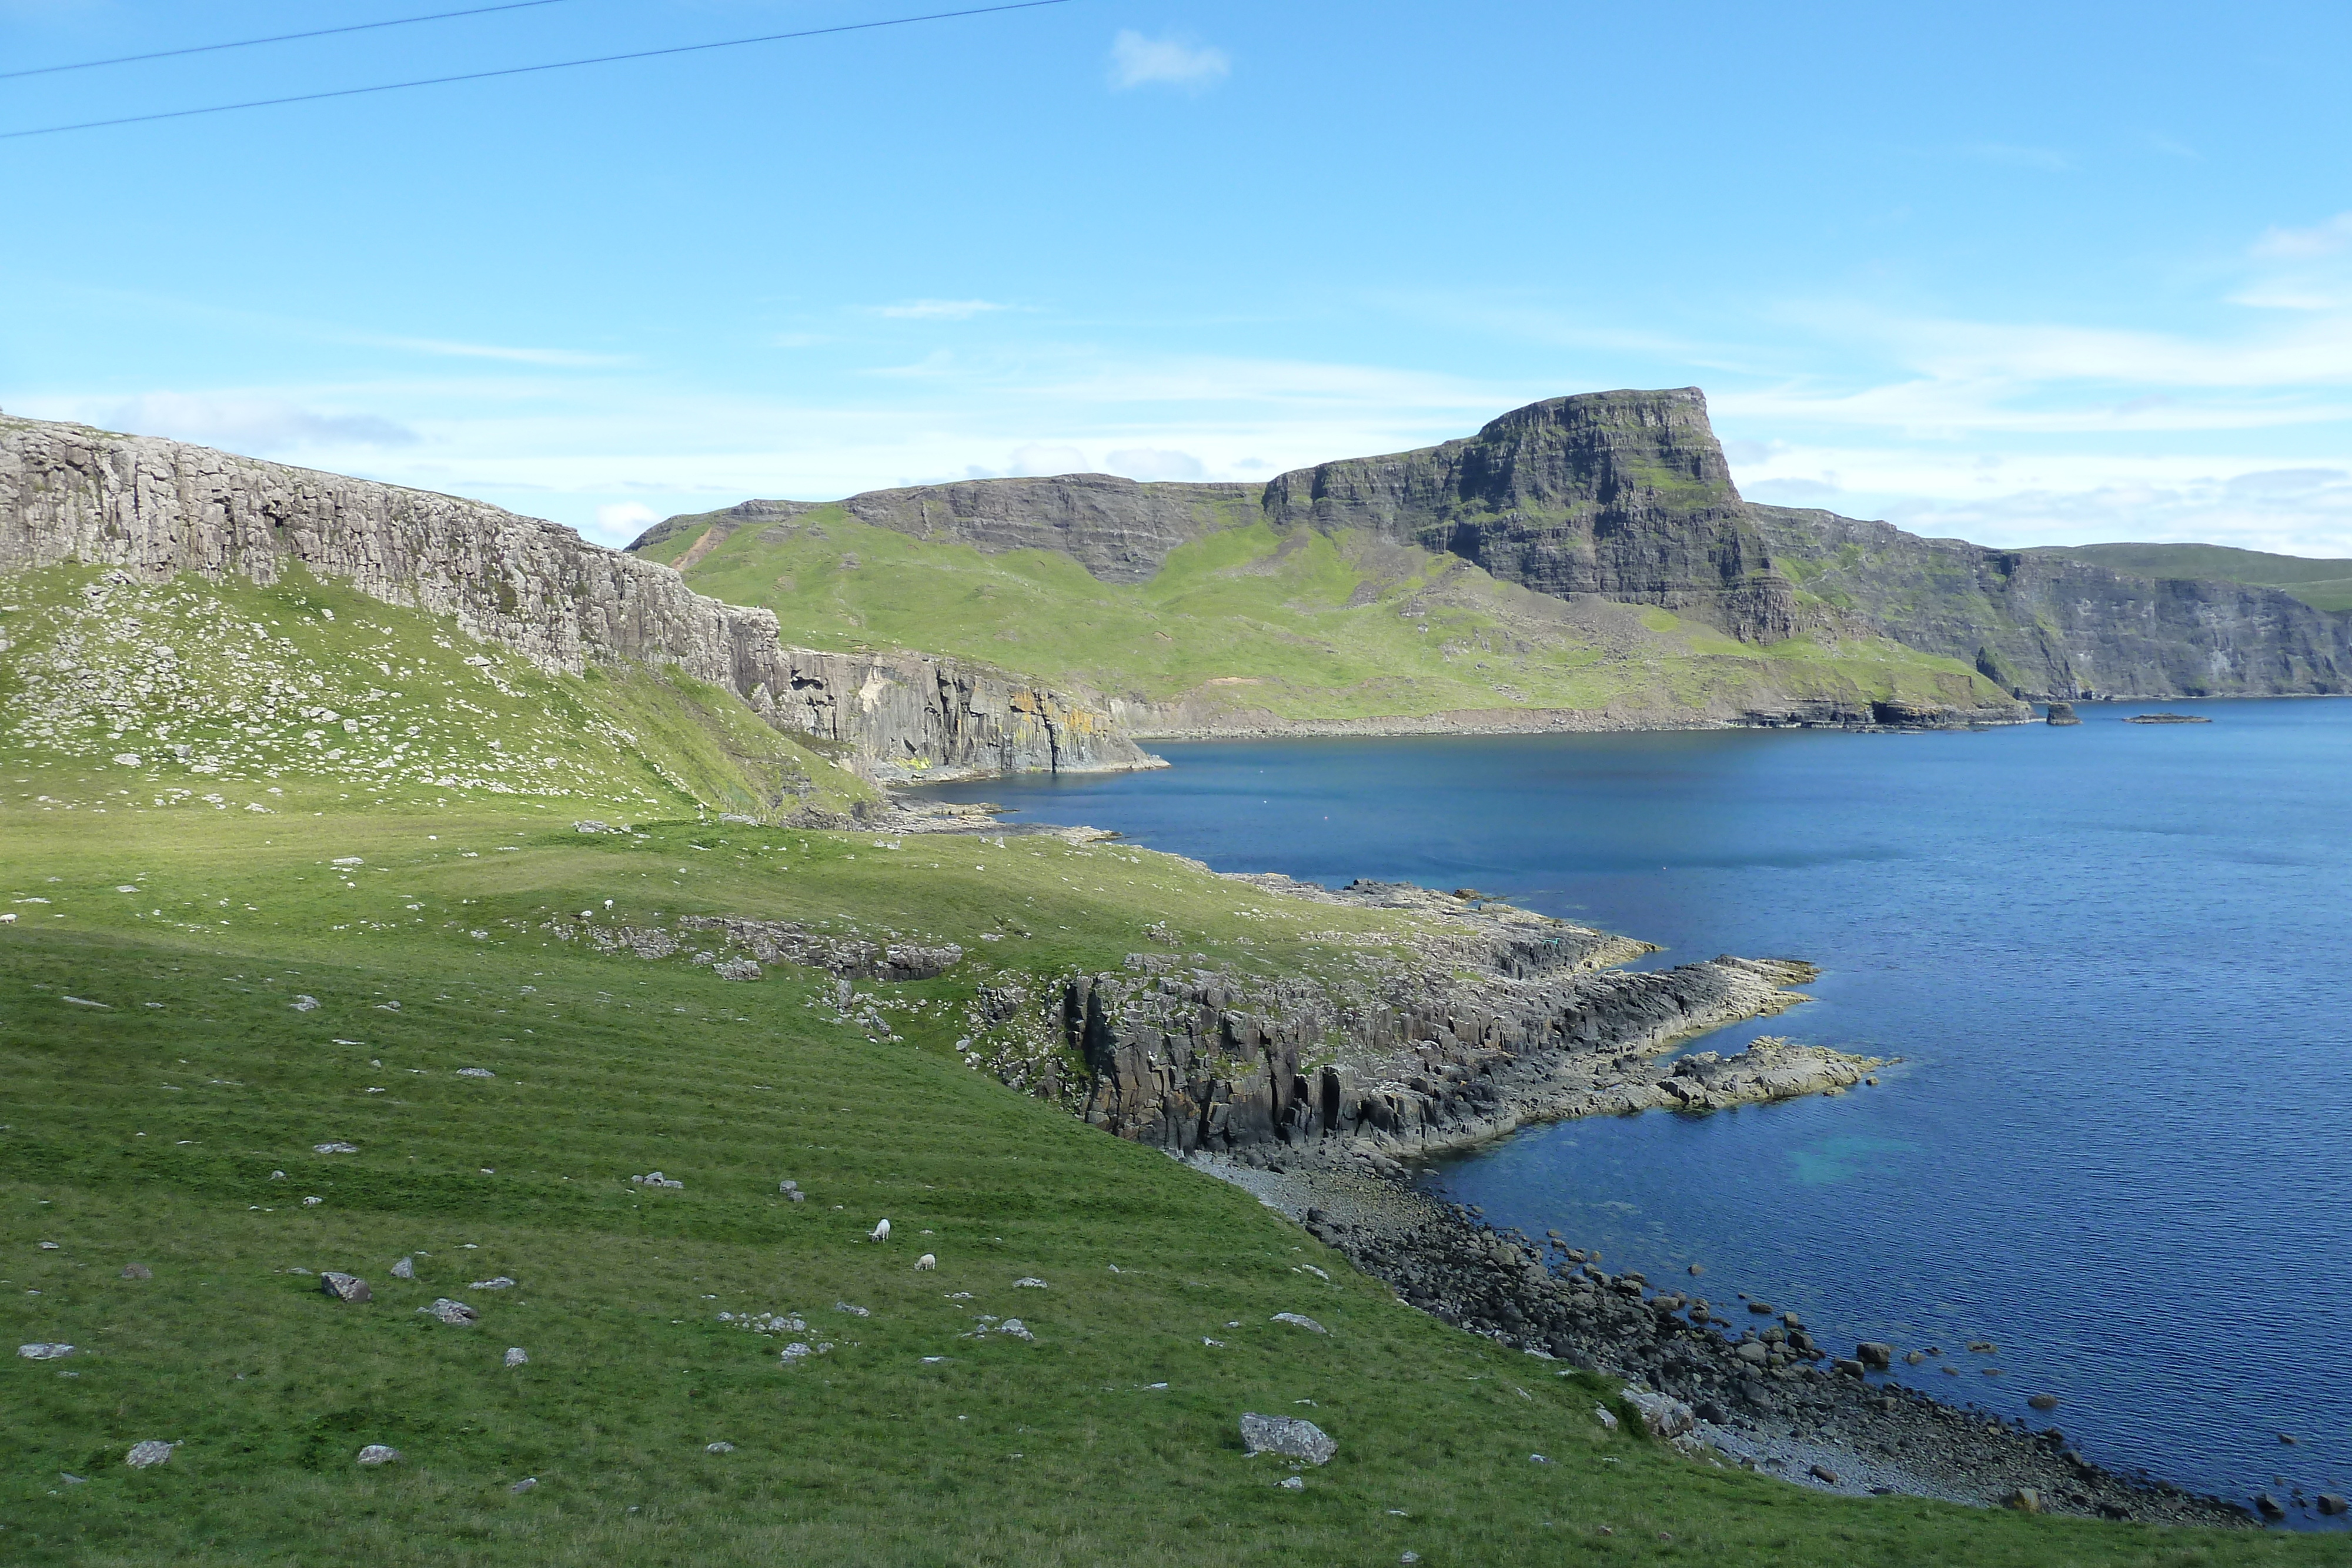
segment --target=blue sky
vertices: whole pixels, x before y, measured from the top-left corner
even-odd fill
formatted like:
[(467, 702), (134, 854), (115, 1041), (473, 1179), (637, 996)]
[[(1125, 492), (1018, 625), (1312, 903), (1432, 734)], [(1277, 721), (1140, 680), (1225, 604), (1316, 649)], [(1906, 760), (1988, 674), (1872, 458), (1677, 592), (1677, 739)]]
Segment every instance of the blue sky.
[[(1704, 386), (1744, 492), (2001, 544), (2179, 538), (2352, 557), (2352, 6), (1618, 5), (1071, 1), (1022, 12), (0, 143), (0, 404), (491, 499), (618, 543), (653, 517), (760, 495), (811, 498), (968, 475), (1090, 470), (1230, 480), (1449, 438), (1536, 397), (1622, 386)], [(0, 83), (0, 131), (922, 13), (950, 0), (557, 0), (494, 16)], [(0, 70), (463, 7), (472, 0), (0, 0)]]

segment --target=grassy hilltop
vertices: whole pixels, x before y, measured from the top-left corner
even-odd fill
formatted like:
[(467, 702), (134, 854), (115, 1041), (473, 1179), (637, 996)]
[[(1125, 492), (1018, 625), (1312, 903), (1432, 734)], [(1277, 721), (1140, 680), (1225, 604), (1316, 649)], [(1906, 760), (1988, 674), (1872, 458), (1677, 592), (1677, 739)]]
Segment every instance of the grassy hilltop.
[(1758, 648), (1668, 610), (1590, 599), (1566, 601), (1497, 580), (1470, 562), (1349, 529), (1276, 529), (1262, 520), (1227, 528), (1176, 548), (1148, 582), (1102, 582), (1065, 553), (1028, 548), (988, 555), (967, 544), (927, 541), (862, 522), (829, 505), (778, 524), (726, 530), (724, 518), (675, 519), (637, 553), (684, 568), (693, 587), (725, 601), (773, 609), (789, 641), (909, 647), (980, 661), (1045, 681), (1080, 684), (1142, 706), (1142, 728), (1184, 728), (1262, 716), (1283, 722), (1572, 709), (1624, 722), (1678, 723), (1812, 700), (1976, 704), (2005, 696), (1965, 664), (1875, 637), (1795, 637)]
[[(1444, 1327), (1238, 1191), (1087, 1126), (971, 1067), (958, 1043), (986, 1031), (988, 998), (1168, 939), (1227, 968), (1332, 971), (1409, 934), (1409, 915), (1281, 902), (1171, 857), (1109, 844), (810, 831), (776, 822), (849, 776), (761, 741), (724, 695), (539, 674), (421, 616), (306, 586), (131, 588), (62, 570), (0, 580), (0, 1309), (15, 1343), (72, 1343), (64, 1359), (8, 1358), (0, 1417), (0, 1559), (14, 1563), (2124, 1563), (2208, 1564), (2332, 1561), (2335, 1542), (2252, 1531), (2210, 1534), (1825, 1495), (1680, 1456), (1595, 1419), (1612, 1385)], [(680, 954), (648, 960), (555, 935), (690, 914), (793, 919), (819, 933), (961, 946), (965, 957), (932, 980), (854, 985), (785, 964), (738, 984)], [(1242, 1411), (1310, 1416), (1340, 1447), (1295, 1493), (1279, 1461), (1241, 1456)], [(344, 1305), (317, 1289), (325, 1269), (365, 1277), (374, 1300)], [(416, 1311), (443, 1296), (475, 1306), (479, 1323), (448, 1327)], [(164, 1466), (133, 1472), (123, 1455), (145, 1438), (181, 1444)], [(1315, 1316), (1328, 1336), (1269, 1322), (1277, 1311)], [(372, 1442), (403, 1454), (382, 1469), (354, 1463)], [(734, 1320), (797, 1313), (772, 1335)], [(731, 801), (766, 821), (717, 822)], [(582, 834), (591, 814), (631, 830)]]
[(2139, 576), (2159, 579), (2214, 579), (2279, 589), (2315, 609), (2332, 612), (2352, 611), (2352, 559), (2301, 558), (2215, 545), (2112, 543), (2069, 547), (2043, 547), (2035, 553), (2063, 556)]

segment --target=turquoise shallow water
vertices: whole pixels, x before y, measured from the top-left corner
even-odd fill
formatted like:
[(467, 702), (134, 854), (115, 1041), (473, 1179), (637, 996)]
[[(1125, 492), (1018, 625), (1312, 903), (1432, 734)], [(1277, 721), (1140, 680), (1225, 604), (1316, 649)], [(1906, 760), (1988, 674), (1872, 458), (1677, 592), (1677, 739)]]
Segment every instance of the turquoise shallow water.
[[(1905, 1375), (1937, 1393), (2062, 1428), (2093, 1458), (2232, 1495), (2352, 1486), (2352, 701), (2196, 704), (2213, 725), (2151, 727), (2116, 722), (2133, 708), (2089, 707), (2084, 727), (1913, 735), (1769, 732), (1227, 743), (1163, 747), (1172, 769), (1103, 779), (993, 779), (935, 793), (999, 800), (1038, 820), (1089, 822), (1228, 870), (1276, 870), (1335, 884), (1360, 875), (1483, 888), (1539, 909), (1667, 944), (1660, 965), (1724, 953), (1807, 957), (1825, 969), (1807, 1007), (1707, 1038), (1710, 1050), (1770, 1032), (1904, 1059), (1874, 1090), (1696, 1117), (1658, 1113), (1530, 1129), (1444, 1166), (1432, 1185), (1536, 1234), (1551, 1228), (1655, 1279), (1701, 1262), (1717, 1300), (1738, 1291), (1800, 1312), (1825, 1342), (1874, 1339), (1950, 1353)], [(2044, 1391), (2063, 1402), (2045, 1416), (2024, 1404)]]

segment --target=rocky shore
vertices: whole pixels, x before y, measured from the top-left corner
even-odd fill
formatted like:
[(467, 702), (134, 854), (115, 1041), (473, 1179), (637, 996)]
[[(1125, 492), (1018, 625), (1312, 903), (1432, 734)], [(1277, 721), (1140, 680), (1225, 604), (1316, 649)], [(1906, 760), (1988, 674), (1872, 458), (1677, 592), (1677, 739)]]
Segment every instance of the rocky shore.
[(1712, 1300), (1697, 1277), (1653, 1281), (1635, 1271), (1607, 1272), (1599, 1253), (1578, 1249), (1556, 1232), (1539, 1239), (1487, 1227), (1475, 1214), (1417, 1190), (1404, 1169), (1367, 1153), (1309, 1150), (1259, 1163), (1195, 1154), (1196, 1167), (1243, 1186), (1392, 1288), (1404, 1302), (1529, 1355), (1619, 1378), (1654, 1434), (1689, 1451), (1819, 1489), (1856, 1495), (1897, 1493), (2037, 1511), (2168, 1523), (2246, 1526), (2252, 1518), (2231, 1502), (2118, 1474), (2084, 1459), (2055, 1425), (2037, 1431), (1903, 1385), (1897, 1372), (1937, 1360), (1925, 1350), (1865, 1343), (1844, 1351), (1815, 1342), (1799, 1317), (1756, 1300)]

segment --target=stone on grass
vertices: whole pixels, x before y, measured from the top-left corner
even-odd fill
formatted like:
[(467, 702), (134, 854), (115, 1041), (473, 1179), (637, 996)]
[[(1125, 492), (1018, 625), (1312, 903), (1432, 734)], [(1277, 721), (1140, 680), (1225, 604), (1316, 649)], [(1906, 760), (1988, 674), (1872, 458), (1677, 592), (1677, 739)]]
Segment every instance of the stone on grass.
[(137, 1443), (127, 1452), (125, 1463), (131, 1468), (142, 1469), (167, 1463), (178, 1443), (150, 1439)]
[(1019, 1318), (1008, 1318), (998, 1325), (995, 1332), (1030, 1343), (1034, 1343), (1034, 1335)]
[(735, 1451), (735, 1444), (722, 1440), (706, 1444), (705, 1452), (712, 1454), (726, 1454)]
[(1628, 1385), (1621, 1391), (1625, 1401), (1633, 1406), (1643, 1427), (1653, 1438), (1670, 1439), (1693, 1432), (1696, 1421), (1695, 1412), (1688, 1404), (1646, 1388)]
[(1594, 1409), (1595, 1416), (1606, 1430), (1614, 1431), (1620, 1427), (1619, 1419), (1615, 1414), (1604, 1406), (1596, 1406)]
[(302, 1201), (305, 1207), (321, 1206), (325, 1200), (320, 1196), (308, 1196)]
[(510, 1493), (520, 1494), (534, 1490), (539, 1483), (536, 1477), (526, 1477), (512, 1484), (509, 1489)]
[(355, 1303), (372, 1301), (371, 1288), (364, 1280), (346, 1272), (328, 1270), (320, 1275), (321, 1291), (341, 1301)]
[(513, 1288), (517, 1283), (512, 1278), (501, 1275), (488, 1280), (473, 1281), (469, 1288), (488, 1291), (500, 1291)]
[(19, 1345), (17, 1354), (24, 1358), (36, 1361), (60, 1359), (72, 1355), (76, 1348), (72, 1343), (37, 1342)]
[(457, 1070), (455, 1075), (486, 1079), (495, 1078), (495, 1074), (491, 1070), (477, 1067), (469, 1067)]
[(1336, 1453), (1336, 1442), (1312, 1423), (1297, 1417), (1245, 1413), (1240, 1417), (1240, 1430), (1247, 1456), (1269, 1452), (1317, 1465), (1326, 1464)]
[(1303, 1490), (1306, 1486), (1302, 1476), (1293, 1475), (1283, 1479), (1279, 1484), (1283, 1489), (1294, 1490)]
[(391, 1266), (390, 1271), (394, 1277), (404, 1280), (413, 1280), (415, 1276), (415, 1266), (412, 1257), (404, 1256)]
[(1321, 1334), (1329, 1332), (1317, 1321), (1301, 1314), (1286, 1312), (1275, 1314), (1270, 1321), (1297, 1326)]
[(314, 1153), (322, 1155), (338, 1154), (347, 1154), (358, 1152), (356, 1145), (345, 1141), (336, 1140), (313, 1145)]
[(358, 1453), (356, 1462), (362, 1467), (376, 1467), (398, 1461), (403, 1457), (398, 1449), (386, 1445), (371, 1444), (362, 1448)]
[(720, 978), (731, 981), (757, 981), (762, 977), (759, 964), (749, 958), (735, 958), (712, 965), (712, 972)]
[(307, 995), (297, 995), (292, 1000), (290, 1005), (294, 1010), (305, 1012), (317, 1009), (320, 1005), (318, 999)]
[(2024, 1513), (2038, 1514), (2042, 1511), (2042, 1500), (2036, 1488), (2020, 1487), (2011, 1490), (2003, 1499), (2003, 1506)]
[(529, 1355), (523, 1347), (509, 1347), (505, 1353), (503, 1365), (509, 1368), (524, 1365), (529, 1362)]
[(430, 1315), (442, 1323), (456, 1326), (470, 1325), (478, 1321), (478, 1313), (467, 1303), (446, 1298), (437, 1298), (428, 1306), (418, 1309), (419, 1313)]
[(125, 1264), (119, 1277), (127, 1280), (143, 1281), (153, 1279), (152, 1271), (148, 1266), (135, 1262)]
[(1023, 1277), (1013, 1281), (1013, 1288), (1044, 1289), (1050, 1288), (1047, 1281), (1036, 1277)]

